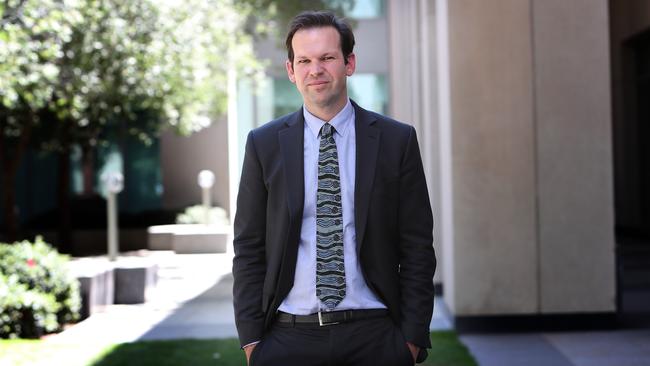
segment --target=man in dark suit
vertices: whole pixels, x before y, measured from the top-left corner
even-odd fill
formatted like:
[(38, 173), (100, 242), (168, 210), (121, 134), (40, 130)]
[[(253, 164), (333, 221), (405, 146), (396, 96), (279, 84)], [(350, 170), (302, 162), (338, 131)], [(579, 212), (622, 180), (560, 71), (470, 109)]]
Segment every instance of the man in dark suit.
[(347, 24), (329, 12), (304, 12), (292, 20), (286, 42), (288, 52), (287, 73), (303, 97), (304, 106), (301, 110), (270, 122), (250, 132), (248, 136), (235, 217), (234, 258), (233, 263), (235, 316), (241, 344), (251, 365), (409, 365), (423, 361), (430, 343), (428, 334), (433, 308), (433, 279), (436, 263), (432, 242), (433, 221), (415, 128), (361, 108), (347, 97), (346, 80), (355, 71), (354, 36)]

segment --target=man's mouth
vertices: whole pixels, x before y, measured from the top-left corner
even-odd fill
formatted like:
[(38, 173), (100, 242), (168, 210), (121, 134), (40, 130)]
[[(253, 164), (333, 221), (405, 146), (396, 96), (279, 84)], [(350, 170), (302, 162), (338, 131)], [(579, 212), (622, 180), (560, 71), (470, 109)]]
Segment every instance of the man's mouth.
[(308, 82), (308, 86), (318, 86), (323, 85), (329, 82), (325, 81), (314, 81), (309, 83)]

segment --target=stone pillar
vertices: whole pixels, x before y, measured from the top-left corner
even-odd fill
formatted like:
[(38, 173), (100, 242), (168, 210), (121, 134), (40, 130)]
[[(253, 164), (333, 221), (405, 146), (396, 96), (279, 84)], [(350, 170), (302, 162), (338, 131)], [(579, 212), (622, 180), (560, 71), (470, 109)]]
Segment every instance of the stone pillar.
[(615, 310), (614, 222), (610, 64), (608, 3), (604, 0), (537, 0), (533, 2), (532, 17), (534, 68), (534, 119), (536, 134), (537, 191), (540, 312), (545, 313), (588, 312), (603, 312)]
[(615, 286), (612, 153), (608, 27), (608, 4), (606, 0), (523, 0), (438, 0), (405, 2), (389, 1), (390, 18), (392, 110), (396, 118), (411, 121), (418, 128), (437, 221), (445, 300), (455, 317), (505, 315), (573, 314), (615, 311)]
[[(434, 244), (438, 258), (442, 258), (442, 235), (443, 229), (442, 220), (440, 175), (440, 137), (437, 102), (436, 35), (435, 4), (428, 0), (407, 1), (391, 0), (388, 4), (388, 19), (390, 54), (390, 115), (395, 119), (411, 124), (416, 128), (434, 216)], [(442, 282), (442, 268), (439, 264), (435, 279), (436, 283)]]
[(538, 252), (537, 243), (535, 135), (530, 3), (521, 1), (500, 1), (455, 0), (448, 2), (452, 171), (453, 189), (454, 254), (451, 259), (455, 286), (451, 310), (456, 316), (536, 313), (539, 309)]

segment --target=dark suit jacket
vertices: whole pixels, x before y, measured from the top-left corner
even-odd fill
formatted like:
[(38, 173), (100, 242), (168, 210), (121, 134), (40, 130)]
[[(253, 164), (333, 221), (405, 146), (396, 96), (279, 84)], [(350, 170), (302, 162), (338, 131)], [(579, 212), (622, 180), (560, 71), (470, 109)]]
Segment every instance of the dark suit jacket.
[[(364, 277), (368, 285), (387, 307), (392, 318), (401, 329), (407, 341), (425, 348), (430, 347), (429, 325), (432, 314), (434, 293), (433, 279), (436, 263), (432, 242), (433, 221), (419, 149), (414, 128), (361, 108), (353, 102), (356, 115), (356, 152), (355, 221), (358, 256)], [(250, 132), (247, 141), (237, 202), (237, 210), (234, 225), (234, 244), (235, 256), (233, 262), (235, 319), (242, 346), (261, 339), (265, 331), (271, 324), (279, 306), (292, 288), (302, 221), (304, 196), (303, 157), (303, 141), (304, 119), (302, 109), (263, 125)]]

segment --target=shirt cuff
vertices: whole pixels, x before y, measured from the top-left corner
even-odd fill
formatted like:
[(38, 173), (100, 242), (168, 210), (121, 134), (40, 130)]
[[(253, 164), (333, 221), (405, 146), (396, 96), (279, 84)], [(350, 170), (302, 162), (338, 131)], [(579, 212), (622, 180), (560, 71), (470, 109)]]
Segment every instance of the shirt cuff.
[(259, 339), (258, 341), (252, 342), (245, 345), (240, 349), (244, 349), (250, 346), (255, 345), (259, 343), (260, 343)]

